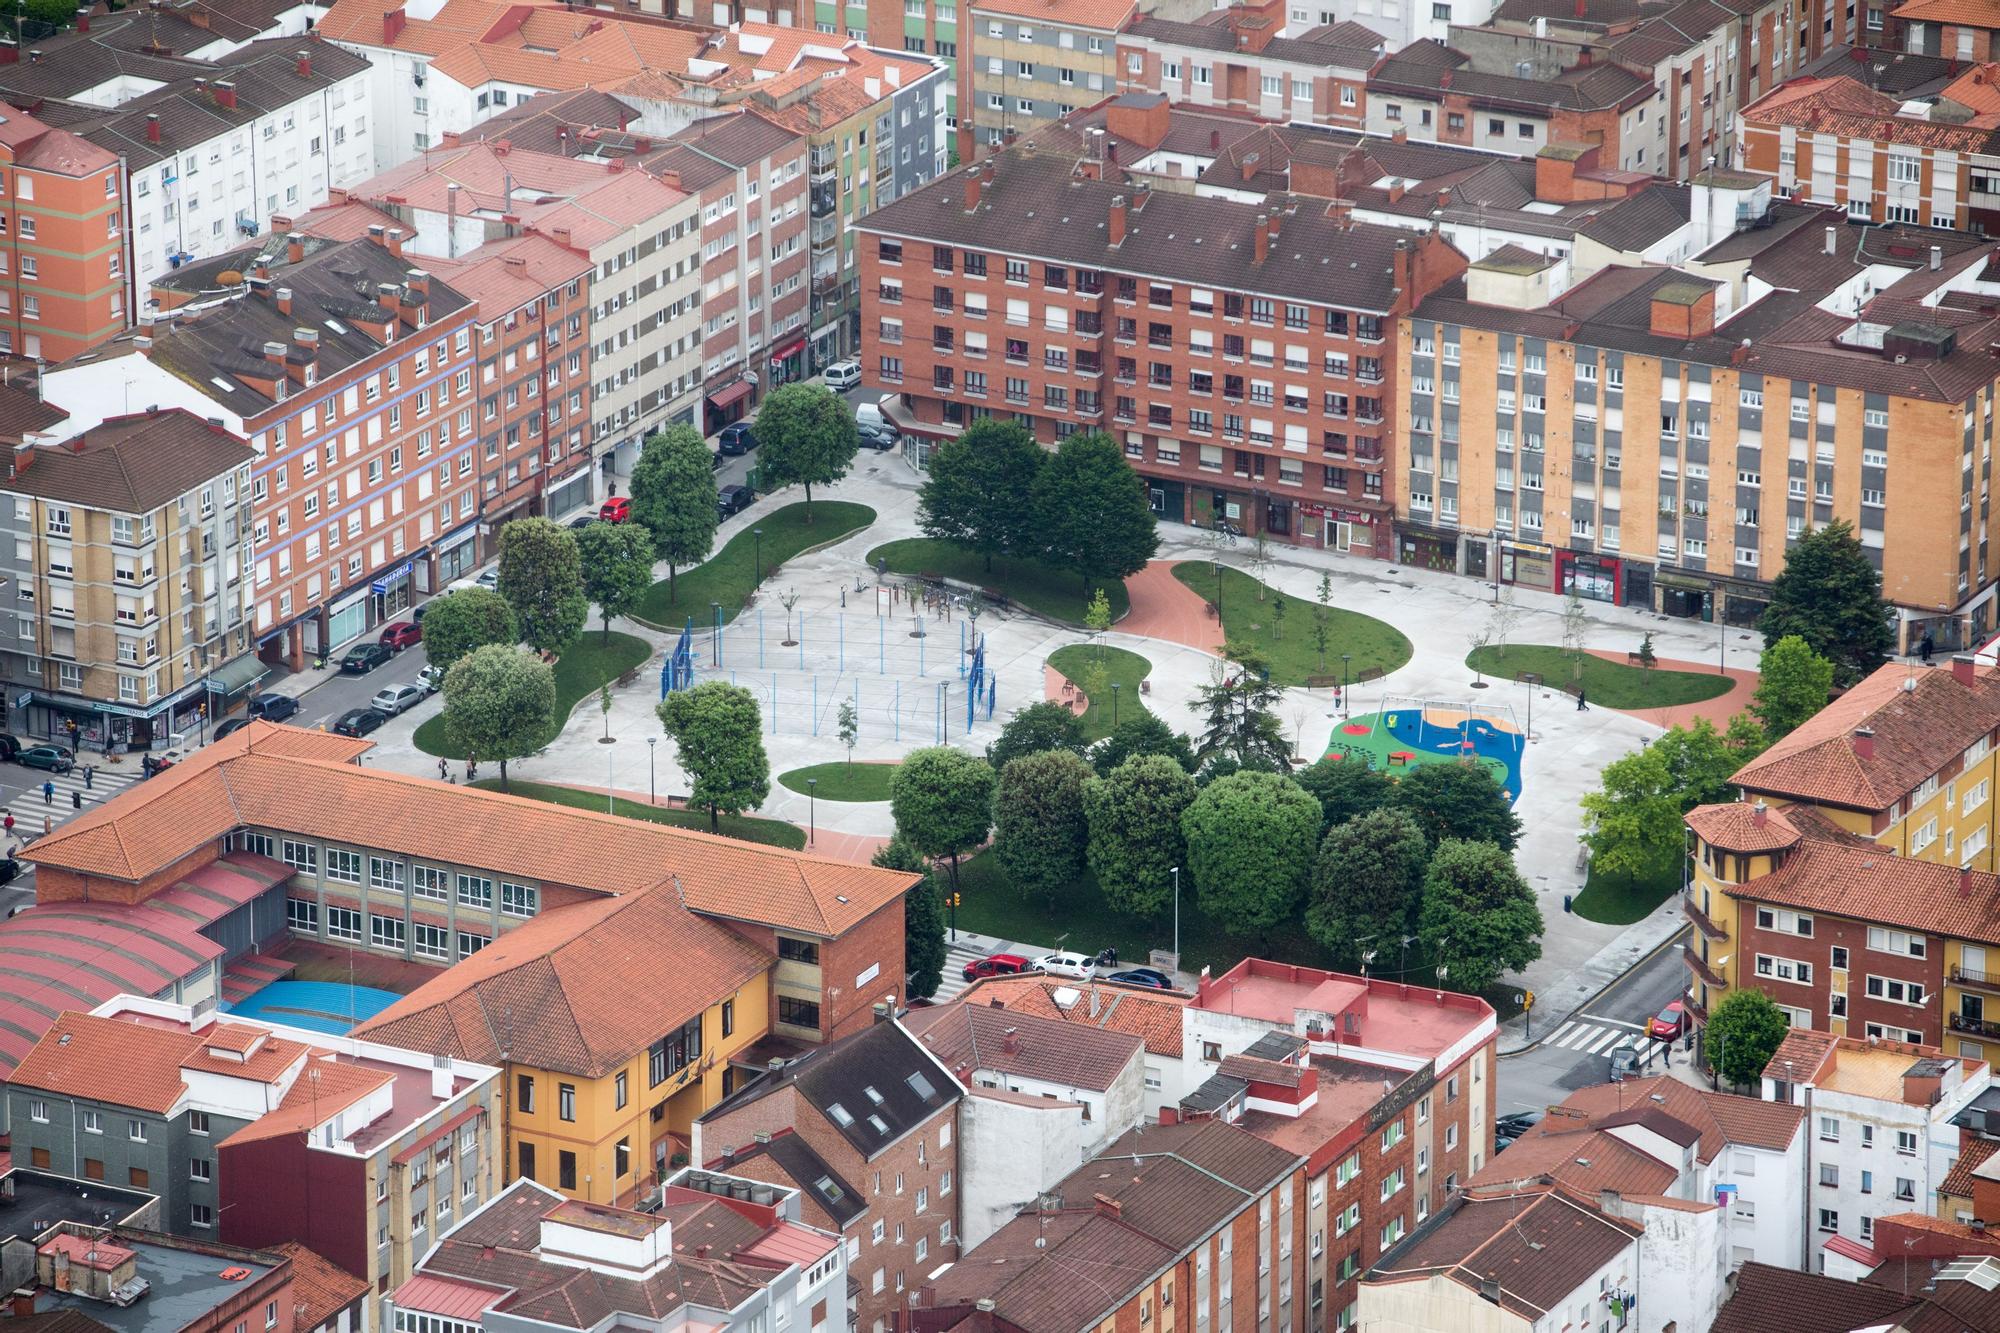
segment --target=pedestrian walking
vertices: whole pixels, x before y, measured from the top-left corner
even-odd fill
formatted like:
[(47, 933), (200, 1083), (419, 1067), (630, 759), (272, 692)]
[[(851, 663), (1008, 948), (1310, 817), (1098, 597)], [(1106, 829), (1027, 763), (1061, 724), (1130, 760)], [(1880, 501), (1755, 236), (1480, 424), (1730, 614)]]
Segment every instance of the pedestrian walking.
[(4, 819), (0, 819), (0, 829), (8, 838), (12, 837), (16, 821), (11, 812), (6, 812)]
[(84, 775), (86, 787), (88, 789), (94, 790), (94, 783), (95, 765), (86, 765), (84, 769)]
[(45, 780), (42, 790), (44, 797), (45, 805), (52, 805), (55, 791), (55, 786), (52, 780)]
[(71, 793), (73, 810), (80, 811), (83, 807), (83, 797), (81, 791), (73, 789)]
[(1584, 690), (1580, 685), (1577, 698), (1577, 711), (1588, 711), (1587, 698)]
[(440, 757), (438, 764), (439, 775), (441, 780), (448, 780), (448, 763), (445, 758)]
[(1922, 662), (1927, 665), (1931, 662), (1934, 650), (1935, 642), (1932, 630), (1926, 629), (1920, 641), (1919, 652)]

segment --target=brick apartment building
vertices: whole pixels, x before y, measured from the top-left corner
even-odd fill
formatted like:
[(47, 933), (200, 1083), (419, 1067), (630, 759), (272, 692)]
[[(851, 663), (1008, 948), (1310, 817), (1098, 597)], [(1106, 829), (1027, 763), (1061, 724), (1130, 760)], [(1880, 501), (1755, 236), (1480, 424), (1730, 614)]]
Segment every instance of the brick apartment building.
[(124, 328), (132, 310), (134, 293), (126, 249), (125, 174), (118, 156), (66, 130), (54, 128), (10, 106), (0, 124), (0, 170), (6, 174), (0, 200), (8, 225), (0, 239), (0, 353), (61, 361), (114, 336)]
[(850, 1328), (878, 1333), (901, 1328), (908, 1297), (936, 1269), (959, 1259), (956, 1120), (962, 1093), (958, 1079), (898, 1023), (884, 1020), (842, 1041), (774, 1066), (701, 1117), (695, 1127), (691, 1160), (717, 1170), (799, 1188), (808, 1202), (805, 1220), (843, 1234), (851, 1278)]
[(1187, 107), (1214, 107), (1275, 121), (1360, 129), (1365, 121), (1368, 72), (1390, 49), (1382, 37), (1354, 21), (1295, 31), (1287, 27), (1283, 0), (1269, 0), (1263, 5), (1238, 5), (1212, 11), (1191, 21), (1147, 14), (1134, 18), (1118, 35), (1117, 85), (1120, 91), (1161, 93)]
[(1155, 188), (1123, 165), (1163, 143), (1175, 116), (1165, 97), (1131, 94), (1054, 127), (864, 219), (863, 278), (869, 297), (861, 367), (869, 383), (901, 394), (886, 410), (907, 432), (937, 440), (997, 411), (1027, 424), (1044, 444), (1081, 430), (1104, 430), (1121, 439), (1161, 518), (1207, 526), (1221, 521), (1284, 540), (1388, 558), (1395, 469), (1388, 464), (1397, 389), (1391, 352), (1397, 318), (1462, 270), (1464, 260), (1439, 237), (1347, 224), (1331, 202), (1293, 198), (1264, 207)]

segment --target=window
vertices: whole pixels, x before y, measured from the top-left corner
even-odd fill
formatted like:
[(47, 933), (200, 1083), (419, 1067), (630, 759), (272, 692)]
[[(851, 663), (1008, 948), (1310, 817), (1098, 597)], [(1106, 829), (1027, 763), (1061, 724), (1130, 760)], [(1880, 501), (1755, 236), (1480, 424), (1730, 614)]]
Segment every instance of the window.
[(516, 1096), (516, 1110), (522, 1114), (533, 1114), (535, 1110), (535, 1080), (531, 1075), (517, 1075)]
[(1924, 936), (1870, 926), (1868, 933), (1868, 948), (1873, 951), (1902, 954), (1912, 957), (1922, 958), (1927, 956), (1927, 942)]
[(566, 1083), (558, 1083), (558, 1112), (560, 1120), (573, 1123), (576, 1119), (576, 1091), (574, 1085)]
[[(1896, 1151), (1899, 1156), (1915, 1156), (1917, 1149), (1917, 1136), (1914, 1131), (1904, 1130), (1898, 1130), (1896, 1134)], [(1899, 1181), (1899, 1193), (1902, 1182)]]
[(131, 1118), (128, 1122), (128, 1136), (131, 1141), (144, 1143), (147, 1139), (147, 1127), (144, 1122)]
[(1402, 1120), (1398, 1119), (1383, 1129), (1381, 1137), (1381, 1151), (1386, 1154), (1404, 1139), (1406, 1131)]
[(818, 946), (816, 942), (779, 936), (777, 942), (777, 952), (781, 960), (814, 965), (818, 964)]
[(211, 1159), (197, 1157), (190, 1159), (190, 1178), (195, 1181), (210, 1181), (212, 1176), (213, 1163)]
[(1839, 1216), (1836, 1210), (1822, 1208), (1818, 1210), (1818, 1231), (1825, 1233), (1837, 1233), (1839, 1228)]
[(459, 904), (485, 910), (493, 906), (493, 882), (486, 878), (459, 873), (457, 877), (457, 895)]
[(1871, 974), (1866, 979), (1865, 987), (1868, 997), (1920, 1007), (1925, 1002), (1926, 992), (1923, 983), (1883, 977)]

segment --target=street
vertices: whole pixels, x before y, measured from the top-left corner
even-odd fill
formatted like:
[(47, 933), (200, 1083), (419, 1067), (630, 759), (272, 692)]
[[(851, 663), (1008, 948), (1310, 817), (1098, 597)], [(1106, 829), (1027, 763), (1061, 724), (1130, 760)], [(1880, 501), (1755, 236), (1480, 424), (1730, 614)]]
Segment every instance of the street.
[[(1547, 1034), (1535, 1049), (1501, 1059), (1499, 1066), (1498, 1113), (1503, 1115), (1530, 1110), (1542, 1110), (1561, 1101), (1574, 1089), (1605, 1082), (1609, 1075), (1608, 1052), (1628, 1039), (1653, 1056), (1652, 1070), (1657, 1070), (1661, 1044), (1644, 1036), (1647, 1021), (1684, 993), (1688, 976), (1681, 956), (1686, 929), (1674, 941), (1626, 974), (1607, 991)], [(1672, 1058), (1683, 1062), (1692, 1057), (1676, 1042)]]

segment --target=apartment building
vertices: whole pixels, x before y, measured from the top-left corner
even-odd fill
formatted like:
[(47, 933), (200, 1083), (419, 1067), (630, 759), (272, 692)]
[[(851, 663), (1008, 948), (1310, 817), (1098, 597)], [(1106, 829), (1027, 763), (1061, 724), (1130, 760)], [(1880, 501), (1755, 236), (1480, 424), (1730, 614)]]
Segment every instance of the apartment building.
[(1182, 1011), (1193, 998), (1183, 993), (1100, 981), (1081, 989), (1040, 974), (982, 978), (960, 992), (969, 1007), (999, 1010), (1015, 1018), (1044, 1019), (1141, 1040), (1143, 1116), (1149, 1120), (1177, 1107), (1183, 1094), (1199, 1082), (1183, 1072)]
[(17, 1153), (62, 1174), (155, 1192), (161, 1200), (161, 1229), (174, 1235), (260, 1249), (288, 1242), (302, 1244), (381, 1291), (408, 1278), (434, 1233), (491, 1201), (500, 1184), (495, 1122), (501, 1071), (493, 1066), (432, 1058), (378, 1043), (219, 1016), (212, 1006), (196, 1008), (125, 995), (85, 1012), (63, 1012), (9, 1076), (8, 1119)]
[(118, 157), (66, 130), (54, 128), (10, 107), (0, 120), (0, 195), (12, 224), (0, 238), (0, 266), (19, 279), (0, 290), (0, 354), (62, 360), (109, 339), (124, 329), (133, 307), (134, 293), (126, 249), (125, 175)]
[(1626, 164), (1620, 136), (1628, 117), (1653, 98), (1649, 80), (1615, 64), (1587, 61), (1538, 77), (1518, 62), (1462, 51), (1433, 40), (1407, 46), (1378, 64), (1369, 75), (1364, 122), (1368, 133), (1387, 136), (1400, 130), (1415, 141), (1449, 143), (1520, 156), (1531, 155), (1550, 143), (1596, 143), (1607, 158)]
[(395, 1290), (384, 1326), (400, 1333), (445, 1329), (503, 1331), (545, 1327), (587, 1333), (609, 1321), (645, 1324), (668, 1333), (755, 1333), (767, 1329), (827, 1330), (844, 1296), (848, 1272), (839, 1238), (800, 1221), (798, 1193), (690, 1170), (665, 1181), (658, 1208), (641, 1212), (576, 1202), (526, 1180), (517, 1183), (490, 1206), (445, 1233), (416, 1276)]
[(1721, 1307), (1711, 1333), (1757, 1333), (1766, 1328), (1783, 1327), (1798, 1333), (1844, 1333), (1859, 1325), (1913, 1327), (1932, 1322), (1972, 1327), (2000, 1321), (2000, 1261), (1976, 1250), (1965, 1253), (1946, 1248), (1951, 1242), (1942, 1236), (1909, 1235), (1941, 1246), (1939, 1255), (1918, 1260), (1870, 1253), (1860, 1280), (1751, 1264), (1740, 1272), (1730, 1300)]
[[(204, 711), (220, 716), (265, 673), (252, 652), (252, 471), (258, 455), (238, 437), (182, 408), (112, 417), (58, 445), (23, 442), (11, 454), (2, 527), (11, 538), (0, 572), (12, 594), (11, 632), (0, 640), (0, 676), (5, 678), (14, 732), (97, 748), (145, 750), (197, 729)], [(14, 415), (49, 429), (61, 429), (63, 413), (12, 387)]]
[(1963, 1153), (1960, 1114), (1991, 1089), (1991, 1069), (1984, 1061), (1949, 1058), (1938, 1046), (1915, 1046), (1888, 1039), (1866, 1041), (1802, 1028), (1790, 1031), (1763, 1071), (1762, 1098), (1807, 1109), (1810, 1163), (1807, 1171), (1812, 1250), (1822, 1251), (1840, 1236), (1872, 1248), (1877, 1214), (1911, 1209), (1938, 1215), (1945, 1198), (1945, 1183)]
[[(1098, 0), (1055, 8), (1029, 0), (979, 0), (969, 5), (964, 51), (957, 67), (957, 152), (966, 163), (1017, 137), (1099, 103), (1119, 87), (1117, 52), (1120, 32), (1141, 12), (1140, 0)], [(1168, 6), (1168, 13), (1192, 18), (1206, 6)]]
[[(1904, 0), (1900, 3), (1870, 5), (1863, 34), (1852, 39), (1876, 46), (1888, 44), (1903, 51), (1968, 62), (1984, 62), (2000, 58), (2000, 23), (1985, 9), (1955, 0)], [(1889, 22), (1881, 21), (1886, 8)]]
[(1328, 203), (1287, 197), (1259, 206), (1158, 188), (1123, 164), (1156, 151), (1172, 133), (1175, 109), (1160, 95), (1126, 94), (861, 220), (863, 286), (871, 294), (862, 361), (869, 384), (901, 393), (888, 410), (906, 432), (936, 440), (997, 409), (1025, 422), (1045, 444), (1078, 430), (1103, 429), (1119, 435), (1161, 518), (1205, 526), (1221, 521), (1287, 541), (1387, 558), (1393, 505), (1389, 405), (1398, 398), (1389, 346), (1398, 316), (1461, 271), (1463, 259), (1440, 238), (1351, 224)]
[[(857, 1201), (837, 1228), (845, 1238), (851, 1275), (848, 1327), (882, 1333), (901, 1324), (910, 1303), (905, 1293), (960, 1256), (956, 1183), (959, 1155), (954, 1132), (963, 1091), (953, 1073), (896, 1021), (884, 1020), (831, 1045), (773, 1065), (699, 1118), (694, 1128), (690, 1161), (721, 1171), (785, 1185), (823, 1197), (831, 1193)], [(781, 1137), (796, 1137), (842, 1186), (830, 1193), (817, 1180), (794, 1179), (786, 1168), (799, 1160), (790, 1150), (774, 1146)]]
[[(256, 1250), (166, 1235), (138, 1223), (100, 1224), (101, 1210), (76, 1197), (51, 1200), (53, 1178), (22, 1180), (39, 1202), (53, 1202), (60, 1211), (29, 1218), (28, 1231), (17, 1240), (13, 1269), (23, 1280), (14, 1315), (25, 1328), (90, 1333), (121, 1327), (141, 1333), (230, 1333), (238, 1325), (258, 1321), (271, 1333), (300, 1333), (297, 1309), (301, 1302), (294, 1260), (277, 1250)], [(175, 1300), (156, 1302), (132, 1297), (134, 1293), (172, 1292)]]
[(1799, 79), (1744, 107), (1738, 126), (1740, 168), (1770, 177), (1780, 195), (1842, 209), (1851, 219), (1985, 230), (2000, 218), (2000, 91), (1993, 88), (2000, 66), (1982, 65), (1962, 75), (1931, 101), (1904, 101), (1847, 76)]
[(1356, 20), (1318, 26), (1294, 34), (1286, 27), (1283, 0), (1273, 0), (1261, 6), (1238, 5), (1212, 11), (1191, 21), (1142, 13), (1117, 35), (1117, 91), (1162, 93), (1186, 108), (1209, 106), (1275, 121), (1360, 129), (1365, 122), (1366, 85), (1370, 69), (1389, 52), (1385, 40)]

